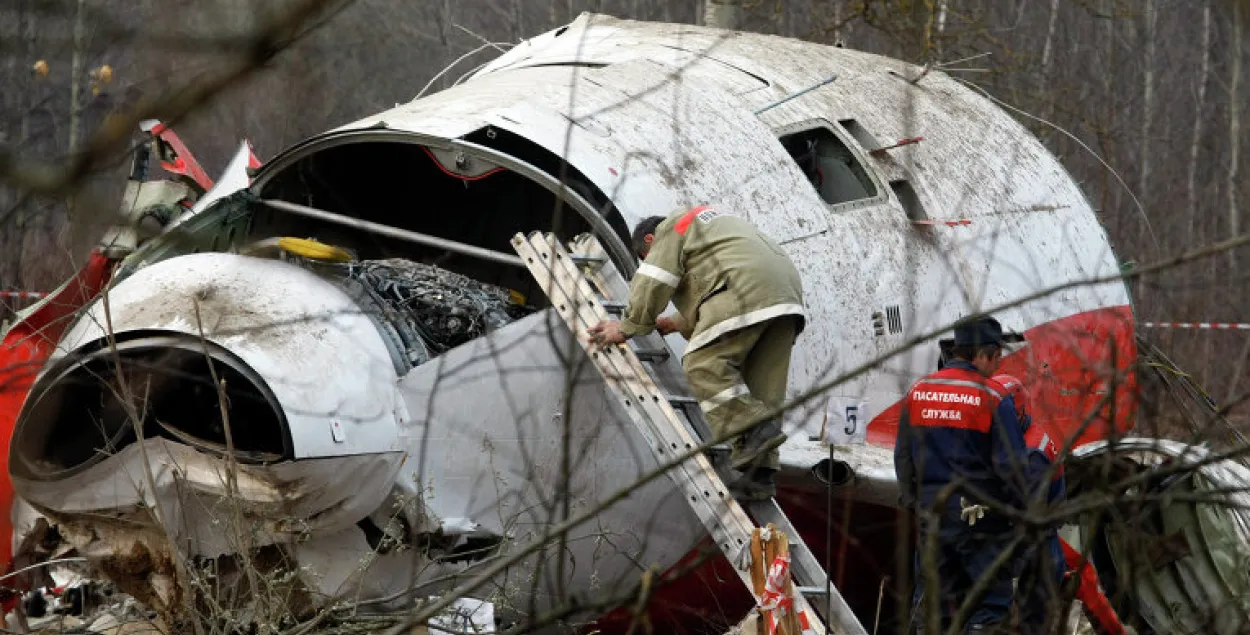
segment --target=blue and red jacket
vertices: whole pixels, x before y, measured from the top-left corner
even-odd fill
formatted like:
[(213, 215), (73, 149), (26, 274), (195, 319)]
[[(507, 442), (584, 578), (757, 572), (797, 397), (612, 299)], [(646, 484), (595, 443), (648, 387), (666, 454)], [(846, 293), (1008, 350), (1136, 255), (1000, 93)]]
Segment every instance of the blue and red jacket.
[(894, 452), (895, 466), (903, 506), (930, 506), (939, 492), (953, 482), (958, 481), (969, 486), (956, 489), (948, 500), (947, 509), (957, 509), (961, 495), (992, 506), (1022, 508), (1040, 480), (1037, 464), (1031, 461), (1014, 403), (1002, 386), (979, 373), (971, 363), (955, 359), (938, 371), (918, 381), (904, 397)]
[[(1050, 467), (1057, 459), (1059, 452), (1055, 441), (1044, 427), (1039, 425), (1031, 425), (1025, 432), (1025, 442), (1030, 452), (1031, 461), (1035, 464), (1038, 475), (1043, 476)], [(1056, 467), (1050, 483), (1047, 495), (1047, 502), (1055, 504), (1062, 502), (1066, 495), (1066, 483), (1062, 463)]]
[[(1101, 588), (1096, 570), (1086, 557), (1077, 551), (1053, 531), (1048, 538), (1050, 550), (1056, 560), (1064, 563), (1067, 575), (1078, 575), (1076, 599), (1082, 602), (1090, 621), (1101, 627), (1101, 631), (1110, 635), (1124, 635), (1125, 629), (1116, 612)], [(1033, 425), (1026, 430), (1025, 441), (1029, 448), (1033, 462), (1039, 466), (1039, 477), (1059, 458), (1059, 447), (1043, 426)], [(1048, 499), (1051, 504), (1061, 503), (1066, 495), (1066, 485), (1062, 463), (1058, 463), (1049, 486)]]

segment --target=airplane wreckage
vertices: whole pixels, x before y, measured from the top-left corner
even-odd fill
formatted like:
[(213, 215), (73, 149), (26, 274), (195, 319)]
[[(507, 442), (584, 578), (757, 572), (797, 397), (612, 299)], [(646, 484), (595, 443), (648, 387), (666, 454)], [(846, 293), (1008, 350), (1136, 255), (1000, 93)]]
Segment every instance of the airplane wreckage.
[[(653, 628), (702, 630), (735, 623), (756, 604), (727, 557), (708, 549), (708, 530), (670, 479), (654, 478), (542, 549), (492, 571), (491, 566), (654, 471), (661, 462), (554, 311), (542, 282), (519, 264), (512, 238), (532, 232), (594, 236), (626, 278), (638, 267), (627, 236), (638, 219), (705, 202), (748, 218), (784, 246), (803, 274), (809, 323), (794, 350), (789, 389), (796, 396), (883, 358), (787, 413), (778, 501), (861, 624), (889, 628), (901, 611), (883, 590), (911, 561), (908, 531), (896, 529), (897, 495), (891, 452), (900, 400), (911, 383), (937, 366), (939, 345), (910, 341), (985, 308), (1025, 340), (1006, 356), (1002, 370), (1025, 379), (1035, 422), (1063, 441), (1073, 491), (1179, 464), (1195, 468), (1136, 481), (1135, 490), (1177, 495), (1131, 509), (1111, 505), (1073, 520), (1064, 532), (1096, 565), (1108, 595), (1139, 632), (1241, 632), (1250, 626), (1249, 527), (1242, 513), (1183, 497), (1250, 483), (1246, 468), (1197, 446), (1124, 437), (1133, 430), (1138, 349), (1128, 291), (1123, 283), (1071, 284), (1119, 271), (1109, 240), (1077, 183), (1028, 131), (976, 90), (946, 75), (867, 53), (770, 36), (584, 14), (571, 24), (521, 43), (447, 89), (300, 142), (261, 164), (245, 144), (215, 184), (167, 127), (147, 126), (156, 158), (177, 180), (150, 179), (138, 158), (123, 207), (134, 222), (118, 228), (71, 281), (18, 316), (0, 353), (10, 389), (0, 393), (0, 414), (12, 487), (0, 504), (16, 505), (14, 547), (37, 515), (120, 589), (154, 609), (174, 611), (202, 588), (206, 569), (217, 587), (239, 586), (233, 603), (243, 608), (269, 596), (232, 557), (245, 557), (257, 572), (287, 571), (284, 601), (310, 612), (346, 596), (358, 611), (400, 611), (488, 572), (467, 596), (491, 602), (500, 627), (552, 609), (568, 593), (586, 599), (631, 589), (649, 567), (666, 574), (645, 605)], [(563, 621), (610, 633), (629, 625), (631, 607), (588, 607)], [(681, 399), (680, 334), (653, 366), (660, 388)]]

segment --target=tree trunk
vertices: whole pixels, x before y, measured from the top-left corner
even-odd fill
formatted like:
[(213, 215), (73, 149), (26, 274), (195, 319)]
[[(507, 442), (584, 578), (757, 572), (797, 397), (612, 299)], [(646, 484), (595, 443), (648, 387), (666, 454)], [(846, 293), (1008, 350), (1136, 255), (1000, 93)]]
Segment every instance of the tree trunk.
[(86, 54), (84, 50), (85, 30), (85, 0), (76, 0), (76, 13), (71, 52), (70, 90), (68, 154), (73, 155), (77, 152), (80, 130), (80, 109), (83, 59)]
[(1199, 75), (1194, 113), (1193, 133), (1191, 139), (1187, 180), (1187, 246), (1195, 246), (1195, 230), (1197, 214), (1196, 185), (1196, 175), (1203, 120), (1205, 111), (1205, 98), (1210, 70), (1211, 52), (1211, 11), (1210, 0), (1204, 2), (1203, 13), (1202, 55), (1201, 70)]
[(703, 12), (703, 22), (705, 26), (733, 30), (739, 27), (741, 16), (740, 0), (705, 0)]
[[(84, 49), (85, 37), (85, 0), (77, 0), (75, 22), (72, 41), (70, 83), (68, 156), (72, 157), (78, 153), (82, 106), (80, 93), (83, 75), (82, 68), (86, 53)], [(74, 244), (75, 198), (71, 194), (66, 200), (67, 226), (71, 237), (70, 244)]]
[[(1100, 39), (1104, 46), (1104, 59), (1107, 65), (1102, 71), (1102, 96), (1105, 107), (1105, 113), (1100, 134), (1103, 155), (1109, 160), (1115, 160), (1111, 155), (1112, 143), (1110, 132), (1116, 125), (1116, 111), (1114, 83), (1116, 60), (1116, 20), (1102, 20), (1104, 31)], [(1117, 199), (1111, 187), (1111, 177), (1108, 167), (1104, 166), (1100, 169), (1101, 183), (1101, 208), (1104, 214), (1112, 215)], [(1105, 1), (1099, 5), (1102, 13), (1109, 13), (1112, 9), (1109, 2)]]
[[(1152, 123), (1155, 107), (1154, 83), (1155, 79), (1155, 29), (1157, 18), (1155, 0), (1144, 0), (1143, 51), (1143, 107), (1140, 134), (1140, 164), (1137, 193), (1143, 204), (1149, 208), (1150, 194), (1149, 189), (1151, 164), (1150, 145), (1149, 141), (1153, 133)], [(1144, 237), (1145, 228), (1141, 229)]]
[(524, 12), (522, 8), (521, 0), (513, 0), (512, 9), (513, 16), (512, 33), (512, 38), (513, 42), (520, 42), (525, 32), (523, 26), (523, 20)]
[(947, 11), (946, 0), (926, 0), (925, 4), (928, 14), (925, 18), (923, 32), (924, 49), (921, 57), (926, 61), (934, 63), (940, 60), (941, 54), (941, 36), (945, 28), (946, 16)]
[[(843, 19), (843, 4), (842, 0), (833, 0), (832, 4), (833, 6), (832, 10), (833, 22), (834, 25), (840, 25)], [(814, 4), (814, 0), (810, 0), (807, 4), (807, 8), (810, 15), (815, 16), (816, 14)], [(837, 28), (834, 32), (833, 36), (835, 42), (843, 38), (842, 28)]]
[[(1043, 47), (1040, 72), (1038, 76), (1038, 94), (1043, 102), (1043, 119), (1047, 121), (1053, 121), (1055, 109), (1056, 96), (1053, 89), (1053, 76), (1051, 70), (1051, 65), (1058, 14), (1059, 0), (1051, 0), (1048, 24)], [(1060, 136), (1053, 134), (1052, 130), (1043, 127), (1044, 139), (1053, 141), (1049, 144), (1052, 151), (1056, 151)]]
[[(1143, 98), (1139, 137), (1139, 169), (1136, 193), (1142, 207), (1142, 220), (1138, 227), (1139, 242), (1143, 247), (1151, 241), (1150, 232), (1150, 212), (1153, 207), (1150, 191), (1151, 165), (1150, 140), (1154, 133), (1152, 125), (1155, 107), (1154, 83), (1155, 79), (1155, 28), (1157, 15), (1156, 0), (1144, 0), (1142, 33), (1143, 55), (1142, 64)], [(1143, 283), (1138, 285), (1138, 302), (1144, 306), (1149, 286)]]
[(1053, 49), (1053, 44), (1057, 23), (1059, 0), (1051, 0), (1047, 32), (1045, 38), (1041, 63), (1043, 74), (1045, 76), (1049, 68)]
[[(1240, 2), (1233, 2), (1233, 20), (1232, 63), (1229, 93), (1229, 124), (1230, 158), (1227, 176), (1228, 200), (1228, 219), (1230, 236), (1236, 236), (1239, 232), (1238, 197), (1238, 168), (1240, 160), (1240, 86), (1242, 70), (1242, 58), (1243, 54), (1242, 41), (1244, 26), (1242, 22), (1242, 8)], [(1235, 253), (1230, 250), (1229, 255), (1230, 271), (1235, 271)]]
[[(18, 117), (16, 137), (7, 140), (14, 149), (19, 150), (27, 146), (27, 140), (30, 133), (30, 115), (35, 99), (32, 83), (28, 78), (18, 83), (17, 78), (30, 72), (29, 68), (20, 70), (16, 60), (33, 60), (37, 57), (33, 51), (35, 15), (24, 2), (16, 10), (18, 24), (15, 32), (20, 34), (20, 41), (15, 51), (9, 55), (14, 70), (11, 75), (14, 90), (5, 92), (11, 96), (11, 107)], [(18, 192), (12, 188), (0, 188), (5, 195), (0, 215), (9, 213), (11, 205), (22, 205), (11, 212), (13, 216), (0, 226), (0, 243), (3, 247), (3, 259), (0, 263), (0, 285), (13, 285), (23, 289), (22, 270), (26, 229), (26, 210), (31, 203), (22, 204)], [(0, 303), (0, 316), (7, 317), (8, 308)]]

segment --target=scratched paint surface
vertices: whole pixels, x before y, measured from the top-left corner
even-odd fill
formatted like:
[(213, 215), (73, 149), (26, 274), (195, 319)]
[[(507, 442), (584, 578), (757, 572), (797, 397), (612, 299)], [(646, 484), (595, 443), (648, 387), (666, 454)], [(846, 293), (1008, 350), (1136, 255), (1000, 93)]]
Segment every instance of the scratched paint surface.
[[(930, 219), (974, 218), (970, 225), (931, 230), (929, 239), (918, 237), (893, 193), (880, 211), (866, 209), (828, 213), (831, 238), (816, 237), (786, 245), (804, 270), (810, 310), (819, 318), (798, 351), (791, 389), (795, 392), (884, 353), (906, 338), (862, 338), (852, 335), (866, 328), (869, 310), (901, 304), (906, 337), (940, 327), (963, 314), (1009, 302), (1044, 288), (1116, 272), (1116, 264), (1105, 235), (1077, 186), (1052, 156), (1020, 125), (987, 100), (938, 72), (912, 86), (902, 76), (920, 70), (883, 57), (758, 35), (722, 36), (694, 28), (669, 29), (589, 15), (541, 50), (513, 51), (479, 73), (482, 81), (525, 65), (577, 61), (620, 64), (629, 59), (654, 59), (655, 51), (674, 46), (697, 51), (769, 83), (774, 89), (739, 96), (740, 109), (754, 108), (837, 74), (836, 82), (769, 111), (760, 118), (777, 128), (820, 116), (832, 122), (853, 118), (884, 146), (900, 138), (922, 136), (925, 141), (890, 151), (890, 159), (868, 161), (884, 181), (902, 177), (910, 181)], [(1106, 284), (1065, 291), (998, 314), (1008, 327), (1021, 330), (1071, 314), (1128, 302), (1122, 284)], [(916, 376), (931, 369), (937, 353), (928, 351), (893, 361), (847, 393), (876, 396), (883, 403), (893, 402)], [(740, 180), (749, 179), (750, 168), (740, 162), (721, 169), (738, 170)], [(787, 209), (812, 203), (803, 196), (784, 201)]]
[[(941, 73), (931, 73), (914, 85), (904, 79), (920, 70), (890, 58), (757, 34), (725, 34), (696, 27), (630, 22), (587, 13), (559, 33), (549, 33), (513, 49), (458, 86), (339, 129), (360, 129), (384, 120), (389, 128), (452, 136), (490, 124), (518, 133), (566, 158), (612, 198), (629, 222), (684, 205), (712, 202), (751, 219), (784, 245), (801, 265), (809, 310), (815, 316), (796, 353), (790, 392), (798, 393), (889, 352), (913, 335), (939, 328), (962, 315), (1014, 300), (1039, 290), (1117, 271), (1113, 253), (1085, 198), (1063, 168), (1025, 129), (989, 101)], [(868, 159), (870, 148), (844, 134), (888, 199), (858, 209), (828, 208), (777, 143), (774, 130), (816, 119), (833, 128), (852, 118), (880, 145), (919, 135), (925, 140)], [(1122, 284), (1070, 289), (999, 313), (1006, 327), (1020, 331), (1078, 312), (1128, 303)], [(846, 398), (864, 397), (883, 404), (894, 401), (914, 378), (932, 368), (937, 352), (926, 350), (899, 356), (847, 387)], [(973, 219), (968, 225), (916, 229), (889, 182), (906, 178), (930, 219)], [(904, 331), (877, 338), (865, 332), (872, 312), (898, 305)], [(835, 75), (835, 82), (756, 116), (752, 111)], [(811, 409), (798, 418), (809, 431), (822, 414)]]

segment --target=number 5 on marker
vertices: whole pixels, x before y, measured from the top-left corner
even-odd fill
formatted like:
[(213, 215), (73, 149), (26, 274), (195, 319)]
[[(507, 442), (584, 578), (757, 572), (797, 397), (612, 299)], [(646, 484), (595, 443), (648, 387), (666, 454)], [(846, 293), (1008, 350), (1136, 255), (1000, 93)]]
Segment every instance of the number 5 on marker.
[(823, 438), (824, 442), (831, 445), (845, 445), (862, 444), (866, 442), (865, 426), (860, 423), (864, 410), (862, 401), (851, 398), (843, 400), (836, 400), (827, 407)]

